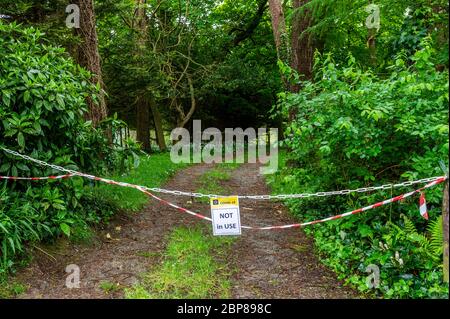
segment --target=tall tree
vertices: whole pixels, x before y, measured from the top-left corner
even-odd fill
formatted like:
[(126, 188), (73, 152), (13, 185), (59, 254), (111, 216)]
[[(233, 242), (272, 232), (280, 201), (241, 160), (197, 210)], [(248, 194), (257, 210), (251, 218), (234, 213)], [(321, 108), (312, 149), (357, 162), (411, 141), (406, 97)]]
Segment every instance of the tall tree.
[(366, 12), (370, 14), (366, 21), (366, 25), (368, 29), (368, 34), (367, 45), (370, 59), (370, 63), (372, 67), (376, 67), (377, 62), (376, 51), (376, 34), (378, 30), (379, 26), (379, 20), (377, 23), (377, 19), (379, 19), (379, 7), (372, 4), (372, 1), (369, 1), (369, 5), (366, 8)]
[[(136, 116), (137, 122), (136, 128), (138, 141), (142, 143), (144, 150), (150, 151), (150, 129), (151, 117), (153, 120), (157, 143), (160, 150), (165, 150), (166, 146), (162, 122), (162, 118), (156, 101), (153, 92), (150, 91), (146, 83), (141, 89), (138, 95), (137, 100)], [(150, 37), (148, 28), (149, 22), (149, 18), (147, 10), (147, 0), (136, 0), (136, 4), (135, 19), (134, 23), (136, 27), (137, 39), (135, 52), (137, 60), (140, 64), (139, 66), (142, 70), (143, 74), (147, 73), (146, 56), (149, 52), (151, 45), (149, 45), (149, 39)], [(146, 82), (144, 78), (143, 80), (144, 84)]]
[[(304, 5), (308, 3), (311, 0), (293, 0), (293, 6), (294, 12), (292, 22), (292, 35), (291, 44), (292, 48), (291, 67), (306, 79), (311, 79), (313, 62), (314, 48), (311, 37), (306, 32), (311, 24), (311, 14), (310, 9), (304, 8)], [(296, 84), (291, 87), (291, 91), (298, 91), (299, 86)]]
[[(314, 47), (309, 35), (306, 34), (307, 29), (311, 26), (312, 19), (310, 10), (304, 6), (311, 0), (293, 0), (293, 12), (291, 22), (291, 38), (289, 41), (288, 27), (286, 26), (285, 15), (281, 0), (269, 0), (269, 5), (276, 48), (279, 59), (286, 64), (289, 65), (305, 79), (310, 79), (312, 75), (312, 71)], [(283, 79), (285, 86), (291, 91), (296, 93), (299, 89), (298, 83), (287, 83), (287, 79)]]
[[(137, 139), (142, 145), (143, 149), (147, 152), (151, 150), (150, 139), (150, 105), (146, 89), (144, 88), (143, 92), (140, 92), (137, 98), (136, 107), (136, 121)], [(147, 29), (147, 25), (145, 4), (146, 0), (136, 0), (136, 9), (135, 14), (136, 18), (135, 22), (137, 34), (136, 49), (136, 55), (141, 62), (144, 54), (145, 56)]]
[(76, 59), (79, 64), (88, 70), (93, 74), (92, 82), (100, 87), (100, 92), (98, 96), (98, 101), (96, 102), (89, 98), (88, 99), (89, 110), (88, 119), (92, 121), (94, 126), (95, 126), (102, 120), (107, 117), (107, 107), (105, 97), (104, 85), (102, 77), (101, 62), (98, 47), (98, 40), (96, 28), (96, 21), (93, 0), (71, 0), (70, 2), (79, 6), (80, 12), (80, 28), (75, 28), (76, 34), (80, 37), (81, 41), (76, 50)]
[(158, 146), (161, 151), (165, 150), (167, 148), (165, 140), (163, 128), (162, 123), (162, 118), (157, 105), (155, 101), (156, 100), (152, 98), (150, 102), (151, 112), (153, 116), (154, 126), (155, 127), (156, 139)]
[(272, 25), (274, 36), (278, 57), (282, 61), (288, 63), (290, 54), (289, 55), (290, 47), (287, 32), (285, 16), (281, 0), (269, 0), (269, 7), (271, 15)]

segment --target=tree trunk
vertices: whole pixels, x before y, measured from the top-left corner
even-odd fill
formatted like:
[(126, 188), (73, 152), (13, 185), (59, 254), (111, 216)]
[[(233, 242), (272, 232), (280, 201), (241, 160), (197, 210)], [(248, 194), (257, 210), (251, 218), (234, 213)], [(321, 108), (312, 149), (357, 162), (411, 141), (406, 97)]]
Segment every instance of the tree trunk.
[(376, 67), (377, 66), (376, 47), (376, 33), (377, 33), (376, 29), (369, 29), (369, 34), (367, 44), (369, 52), (370, 62), (370, 63), (372, 67)]
[(154, 100), (152, 100), (150, 104), (151, 106), (151, 111), (153, 115), (153, 118), (155, 126), (156, 137), (159, 148), (162, 151), (166, 149), (167, 148), (166, 146), (162, 124), (161, 116), (157, 106)]
[[(302, 80), (311, 80), (312, 74), (314, 48), (312, 44), (312, 39), (307, 34), (301, 34), (311, 26), (311, 14), (308, 9), (300, 13), (299, 9), (311, 0), (293, 0), (293, 8), (295, 11), (292, 20), (291, 45), (291, 68), (297, 72)], [(297, 93), (301, 88), (301, 83), (290, 83), (289, 88), (290, 92)], [(296, 116), (296, 111), (293, 107), (289, 112), (289, 121), (293, 121)]]
[[(314, 48), (312, 40), (308, 35), (302, 34), (311, 24), (311, 15), (308, 9), (301, 14), (297, 11), (311, 0), (294, 0), (293, 5), (295, 11), (292, 22), (292, 40), (291, 38), (292, 54), (291, 67), (295, 70), (307, 80), (311, 80), (312, 74)], [(300, 88), (298, 84), (291, 85), (291, 92), (297, 92)]]
[(271, 15), (272, 26), (278, 58), (285, 63), (289, 63), (290, 50), (286, 27), (285, 17), (283, 9), (281, 0), (269, 0), (269, 8)]
[[(150, 144), (150, 107), (145, 89), (138, 93), (136, 113), (137, 129), (137, 141), (141, 143), (144, 151), (150, 152), (151, 149)], [(145, 0), (136, 0), (136, 23), (137, 35), (136, 48), (135, 50), (139, 61), (145, 53), (147, 30), (146, 12), (145, 9)]]
[(82, 43), (77, 47), (76, 58), (77, 62), (93, 74), (92, 81), (95, 84), (100, 86), (100, 92), (98, 98), (98, 103), (96, 103), (90, 98), (88, 98), (89, 113), (87, 115), (88, 119), (92, 121), (93, 125), (96, 126), (102, 120), (107, 117), (107, 108), (105, 98), (104, 83), (103, 83), (100, 57), (98, 49), (98, 39), (96, 29), (96, 23), (93, 0), (74, 0), (70, 2), (79, 6), (80, 10), (80, 28), (75, 28), (75, 33), (80, 36)]
[(150, 107), (147, 99), (143, 96), (138, 99), (137, 104), (137, 128), (136, 126), (137, 134), (137, 141), (141, 143), (144, 151), (149, 152), (151, 151), (150, 138)]
[(191, 100), (191, 105), (187, 115), (186, 113), (185, 115), (182, 105), (177, 105), (177, 109), (179, 113), (179, 119), (177, 125), (179, 127), (184, 127), (191, 118), (194, 113), (196, 109), (196, 105), (195, 92), (191, 76), (187, 74), (188, 86), (189, 84), (189, 89)]
[(443, 205), (442, 209), (443, 227), (443, 235), (444, 239), (443, 248), (443, 276), (444, 282), (449, 283), (449, 183), (448, 179), (445, 183), (443, 198)]

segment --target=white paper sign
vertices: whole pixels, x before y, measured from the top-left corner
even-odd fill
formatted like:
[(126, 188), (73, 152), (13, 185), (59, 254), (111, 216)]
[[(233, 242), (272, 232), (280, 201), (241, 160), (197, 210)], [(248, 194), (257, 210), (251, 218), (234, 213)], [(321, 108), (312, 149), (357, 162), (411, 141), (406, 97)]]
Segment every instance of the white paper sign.
[(237, 235), (241, 235), (240, 213), (238, 197), (236, 196), (229, 197), (211, 198), (211, 214), (213, 230), (213, 236)]

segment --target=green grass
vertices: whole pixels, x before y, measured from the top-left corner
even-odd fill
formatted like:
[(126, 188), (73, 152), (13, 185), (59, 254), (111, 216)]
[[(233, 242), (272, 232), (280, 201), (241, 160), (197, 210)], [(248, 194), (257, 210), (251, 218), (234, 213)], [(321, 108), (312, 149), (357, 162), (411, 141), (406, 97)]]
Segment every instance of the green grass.
[(171, 233), (166, 251), (163, 256), (162, 262), (147, 273), (140, 284), (125, 290), (125, 297), (129, 299), (180, 299), (230, 298), (230, 282), (228, 278), (232, 272), (229, 265), (224, 260), (234, 239), (221, 237), (213, 237), (205, 227), (199, 227), (192, 229), (181, 227), (176, 229)]
[(158, 252), (152, 252), (142, 251), (144, 252), (140, 252), (136, 253), (136, 255), (141, 257), (148, 258), (158, 257), (161, 254)]
[[(111, 176), (110, 178), (118, 181), (151, 187), (159, 187), (175, 173), (179, 169), (186, 167), (188, 164), (176, 164), (171, 161), (169, 152), (163, 153), (153, 154), (147, 157), (142, 157), (139, 166), (131, 172), (125, 176)], [(93, 194), (108, 199), (114, 203), (117, 208), (121, 210), (132, 211), (139, 211), (148, 201), (150, 197), (134, 189), (105, 184), (103, 183), (92, 189)]]
[[(203, 174), (199, 179), (199, 186), (195, 192), (207, 194), (228, 195), (231, 190), (221, 184), (231, 179), (231, 175), (233, 170), (237, 169), (241, 164), (237, 163), (221, 163), (216, 166), (212, 169)], [(198, 201), (200, 202), (209, 203), (209, 198), (199, 198)]]
[(105, 294), (109, 294), (114, 292), (122, 290), (122, 288), (119, 284), (115, 284), (111, 282), (105, 281), (103, 282), (101, 282), (99, 286), (105, 293)]
[(20, 295), (26, 291), (26, 286), (20, 283), (10, 280), (9, 281), (5, 278), (4, 278), (0, 280), (0, 299), (10, 299), (16, 297)]

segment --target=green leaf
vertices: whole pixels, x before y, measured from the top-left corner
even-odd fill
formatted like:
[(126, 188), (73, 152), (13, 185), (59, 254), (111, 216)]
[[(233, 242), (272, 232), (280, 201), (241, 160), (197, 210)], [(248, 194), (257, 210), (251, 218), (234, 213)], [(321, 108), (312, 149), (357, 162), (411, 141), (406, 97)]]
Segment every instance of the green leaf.
[(38, 132), (38, 134), (42, 132), (42, 129), (40, 124), (38, 123), (40, 122), (34, 122), (33, 125), (33, 127), (36, 132), (37, 134)]
[(10, 244), (10, 248), (11, 247), (14, 254), (15, 254), (16, 251), (14, 242), (12, 238), (8, 238)]
[(3, 164), (0, 167), (0, 172), (5, 172), (9, 170), (11, 166), (11, 163), (8, 162)]
[(17, 141), (19, 145), (22, 149), (25, 147), (25, 141), (24, 136), (22, 132), (19, 132), (17, 137)]
[(25, 164), (21, 163), (16, 163), (16, 167), (21, 170), (24, 171), (29, 171), (28, 165), (27, 167)]
[(2, 223), (1, 221), (0, 223), (0, 229), (2, 229), (5, 234), (9, 234), (9, 232)]
[(46, 110), (51, 111), (53, 110), (51, 109), (53, 109), (51, 104), (47, 101), (44, 101), (43, 103)]
[(10, 96), (5, 93), (3, 93), (2, 96), (3, 103), (8, 107), (10, 106)]
[(358, 230), (361, 236), (364, 237), (369, 237), (373, 235), (373, 231), (370, 226), (362, 224), (358, 226)]
[(61, 223), (63, 224), (60, 224), (60, 228), (63, 232), (65, 235), (69, 237), (70, 235), (70, 226), (65, 223)]
[(12, 166), (11, 171), (12, 176), (18, 176), (18, 172), (16, 166)]
[(60, 107), (61, 106), (63, 109), (65, 106), (65, 105), (64, 101), (60, 95), (57, 95), (56, 98), (56, 100)]
[(31, 95), (29, 91), (25, 91), (24, 94), (24, 101), (26, 104), (29, 100), (30, 102), (31, 96)]

